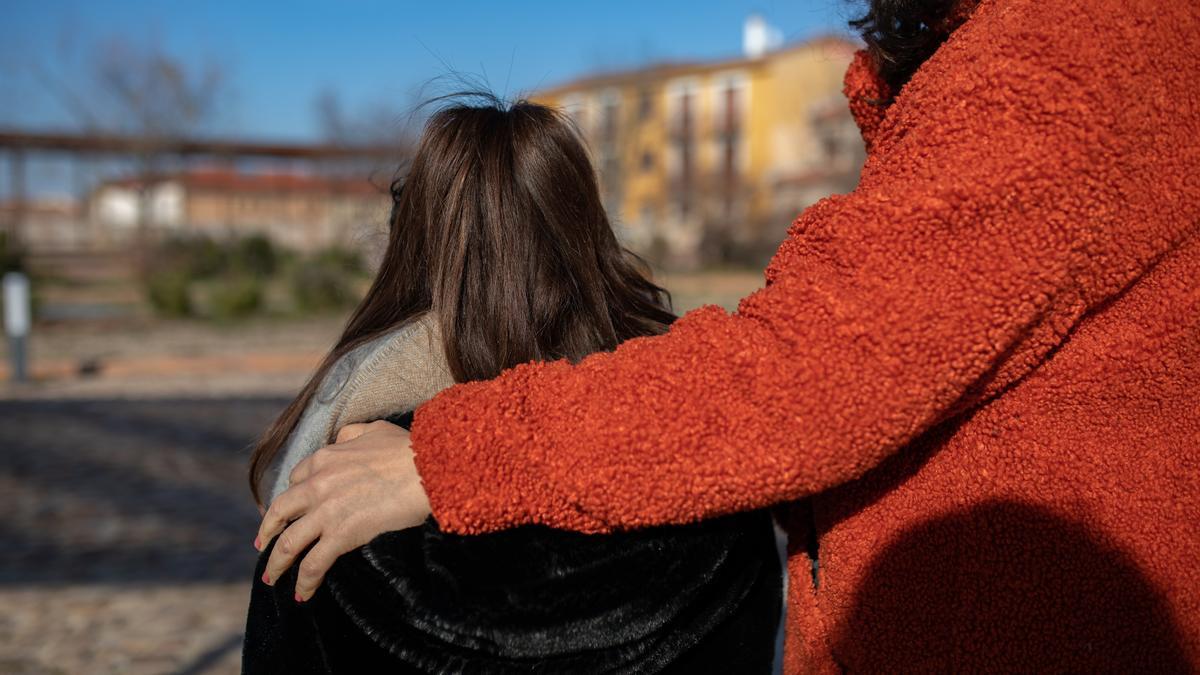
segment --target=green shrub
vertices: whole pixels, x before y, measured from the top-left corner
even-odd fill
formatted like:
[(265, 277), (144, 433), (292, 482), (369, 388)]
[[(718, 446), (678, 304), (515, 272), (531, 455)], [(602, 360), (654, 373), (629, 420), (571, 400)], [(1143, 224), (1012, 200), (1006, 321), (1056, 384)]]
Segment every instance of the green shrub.
[(193, 295), (194, 281), (215, 280), (201, 307), (203, 314), (222, 319), (240, 318), (254, 313), (263, 306), (263, 292), (261, 280), (270, 278), (277, 270), (278, 254), (270, 240), (262, 236), (251, 236), (225, 242), (218, 242), (204, 235), (174, 237), (163, 241), (151, 257), (143, 283), (151, 305), (158, 314), (170, 317), (190, 316), (197, 313)]
[(238, 275), (214, 284), (209, 299), (209, 311), (214, 318), (226, 320), (246, 317), (253, 314), (263, 306), (263, 293), (262, 282), (253, 276)]
[(276, 247), (269, 238), (258, 234), (224, 241), (198, 235), (172, 238), (162, 242), (151, 257), (143, 282), (152, 306), (158, 314), (173, 317), (197, 315), (224, 320), (241, 318), (264, 310), (268, 304), (268, 289), (278, 289), (290, 295), (292, 305), (302, 313), (342, 309), (354, 305), (367, 267), (358, 252), (340, 247), (332, 247), (304, 256)]
[(357, 283), (366, 273), (366, 266), (359, 252), (337, 246), (333, 246), (319, 251), (295, 262), (291, 269), (290, 282), (294, 303), (297, 309), (308, 312), (341, 309), (353, 305), (358, 299)]
[(343, 308), (353, 304), (355, 297), (352, 276), (345, 271), (334, 266), (313, 261), (302, 261), (293, 269), (290, 280), (293, 298), (297, 308), (303, 311), (320, 311)]
[(231, 266), (237, 270), (261, 279), (269, 278), (277, 271), (279, 259), (276, 249), (270, 239), (262, 235), (252, 235), (233, 241), (230, 247)]
[(338, 246), (333, 246), (317, 252), (314, 257), (314, 262), (320, 265), (329, 267), (349, 274), (360, 275), (365, 273), (365, 266), (361, 254), (355, 251)]
[(148, 299), (152, 308), (160, 315), (171, 317), (184, 317), (192, 315), (192, 306), (189, 289), (190, 285), (190, 277), (186, 270), (179, 270), (164, 269), (156, 271), (152, 271), (145, 277), (144, 284)]
[(157, 268), (169, 268), (183, 272), (193, 279), (210, 278), (226, 270), (228, 266), (228, 255), (222, 246), (207, 236), (170, 237), (160, 244), (152, 257), (151, 266)]
[(217, 241), (205, 235), (173, 237), (162, 242), (155, 253), (156, 265), (184, 269), (195, 279), (210, 279), (226, 273), (248, 274), (261, 279), (268, 278), (276, 273), (280, 256), (273, 243), (264, 235), (254, 235), (223, 241)]

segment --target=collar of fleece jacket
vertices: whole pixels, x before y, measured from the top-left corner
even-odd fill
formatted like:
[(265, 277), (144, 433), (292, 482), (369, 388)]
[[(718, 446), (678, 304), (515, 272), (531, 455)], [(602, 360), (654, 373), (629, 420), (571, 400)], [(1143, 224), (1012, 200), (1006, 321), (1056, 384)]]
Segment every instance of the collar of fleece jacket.
[[(873, 151), (875, 138), (890, 106), (897, 94), (879, 75), (872, 58), (866, 50), (859, 50), (855, 55), (845, 75), (843, 91), (847, 98), (851, 112), (861, 132), (868, 154)], [(944, 21), (935, 30), (949, 36), (967, 21), (980, 3), (980, 0), (960, 0)]]
[(868, 52), (860, 49), (855, 55), (846, 73), (843, 90), (848, 100), (851, 112), (861, 132), (868, 154), (873, 151), (875, 138), (893, 97), (891, 89), (878, 75)]

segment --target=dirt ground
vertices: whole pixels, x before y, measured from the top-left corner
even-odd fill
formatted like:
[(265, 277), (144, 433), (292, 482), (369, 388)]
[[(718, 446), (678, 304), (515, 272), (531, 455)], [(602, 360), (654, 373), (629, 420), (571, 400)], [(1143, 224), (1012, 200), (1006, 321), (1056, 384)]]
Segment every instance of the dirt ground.
[(244, 481), (248, 444), (285, 402), (283, 398), (262, 397), (78, 398), (67, 400), (0, 401), (0, 526), (5, 534), (0, 561), (0, 672), (127, 673), (180, 673), (237, 672), (250, 577), (256, 554), (251, 544), (259, 518)]

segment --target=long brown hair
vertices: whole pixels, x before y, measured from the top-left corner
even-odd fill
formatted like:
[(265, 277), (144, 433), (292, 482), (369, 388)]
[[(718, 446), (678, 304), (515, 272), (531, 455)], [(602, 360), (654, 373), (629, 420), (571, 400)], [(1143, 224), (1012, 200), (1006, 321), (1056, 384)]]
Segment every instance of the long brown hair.
[(603, 208), (593, 168), (576, 129), (560, 111), (523, 100), (508, 107), (488, 94), (472, 94), (472, 100), (456, 99), (429, 118), (407, 175), (392, 183), (393, 203), (387, 249), (371, 288), (350, 317), (339, 340), (298, 395), (268, 429), (255, 448), (250, 467), (250, 487), (258, 502), (263, 474), (285, 443), (324, 376), (341, 357), (356, 347), (429, 311), (435, 311), (450, 372), (457, 382), (493, 378), (505, 369), (531, 360), (580, 359), (593, 352), (612, 349), (628, 338), (662, 333), (673, 319), (668, 292), (648, 280), (643, 263), (619, 245)]

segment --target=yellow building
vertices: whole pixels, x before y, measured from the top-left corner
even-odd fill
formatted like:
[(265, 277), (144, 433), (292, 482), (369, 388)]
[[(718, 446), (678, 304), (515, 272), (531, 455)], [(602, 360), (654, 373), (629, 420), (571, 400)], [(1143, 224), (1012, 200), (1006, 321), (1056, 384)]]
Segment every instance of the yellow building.
[(857, 44), (842, 37), (824, 37), (772, 49), (765, 24), (753, 16), (747, 22), (745, 57), (711, 62), (662, 64), (634, 70), (589, 76), (538, 93), (534, 99), (563, 108), (572, 116), (588, 143), (599, 173), (604, 199), (617, 231), (628, 245), (671, 267), (726, 262), (759, 262), (781, 242), (790, 220), (809, 204), (826, 195), (854, 188), (863, 157), (862, 144), (841, 92), (843, 75)]

